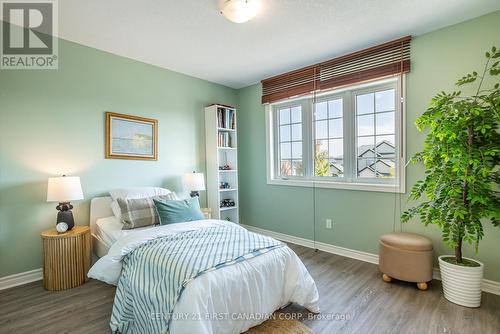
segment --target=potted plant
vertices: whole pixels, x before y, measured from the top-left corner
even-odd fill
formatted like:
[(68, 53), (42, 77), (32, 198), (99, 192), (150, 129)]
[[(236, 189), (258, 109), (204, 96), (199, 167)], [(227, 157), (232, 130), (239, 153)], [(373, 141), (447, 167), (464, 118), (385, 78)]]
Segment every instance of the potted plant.
[[(424, 225), (435, 224), (442, 230), (442, 239), (447, 246), (455, 249), (455, 254), (439, 256), (439, 261), (445, 298), (454, 303), (469, 307), (479, 307), (481, 300), (481, 284), (483, 276), (484, 265), (479, 261), (463, 257), (462, 246), (464, 242), (474, 245), (477, 254), (479, 242), (484, 235), (483, 224), (488, 219), (495, 227), (500, 227), (499, 182), (500, 135), (498, 127), (500, 116), (500, 86), (496, 77), (500, 72), (500, 51), (493, 47), (490, 52), (486, 52), (486, 63), (481, 74), (473, 72), (459, 79), (456, 85), (467, 90), (470, 94), (464, 94), (460, 91), (449, 93), (441, 92), (432, 99), (429, 108), (415, 122), (419, 131), (428, 130), (423, 151), (416, 154), (411, 161), (422, 163), (425, 167), (425, 178), (416, 182), (410, 193), (410, 199), (421, 200), (420, 204), (404, 212), (401, 218), (404, 223), (417, 215)], [(488, 82), (497, 82), (488, 88), (482, 87)]]

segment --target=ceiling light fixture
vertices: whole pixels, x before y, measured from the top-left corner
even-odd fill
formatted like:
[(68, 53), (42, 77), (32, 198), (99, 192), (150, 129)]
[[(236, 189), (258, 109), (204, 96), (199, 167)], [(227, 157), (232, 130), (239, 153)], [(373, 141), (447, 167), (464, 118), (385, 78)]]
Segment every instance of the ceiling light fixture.
[(220, 13), (226, 18), (231, 21), (237, 23), (243, 23), (248, 21), (257, 15), (261, 8), (260, 0), (220, 0), (219, 5)]

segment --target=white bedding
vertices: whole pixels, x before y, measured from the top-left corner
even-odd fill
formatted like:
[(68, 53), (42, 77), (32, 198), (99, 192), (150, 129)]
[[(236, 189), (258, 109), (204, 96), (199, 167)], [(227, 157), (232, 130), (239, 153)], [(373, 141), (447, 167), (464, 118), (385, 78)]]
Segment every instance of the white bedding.
[(133, 229), (126, 230), (122, 230), (123, 224), (114, 216), (110, 216), (112, 217), (101, 218), (96, 221), (96, 236), (109, 248), (119, 239), (126, 235), (135, 233), (142, 230), (148, 229), (155, 228), (155, 226), (151, 226)]
[[(266, 316), (291, 302), (299, 303), (312, 312), (319, 313), (318, 300), (318, 293), (314, 282), (304, 265), (293, 251), (287, 247), (281, 247), (260, 256), (204, 274), (189, 283), (175, 307), (170, 329), (170, 333), (208, 334), (213, 333), (241, 333), (264, 321)], [(166, 235), (215, 226), (234, 224), (229, 222), (214, 220), (198, 221), (167, 225), (141, 230), (134, 230), (118, 237), (107, 255), (98, 260), (89, 272), (88, 276), (114, 285), (118, 282), (121, 270), (121, 260), (124, 256), (149, 240)]]

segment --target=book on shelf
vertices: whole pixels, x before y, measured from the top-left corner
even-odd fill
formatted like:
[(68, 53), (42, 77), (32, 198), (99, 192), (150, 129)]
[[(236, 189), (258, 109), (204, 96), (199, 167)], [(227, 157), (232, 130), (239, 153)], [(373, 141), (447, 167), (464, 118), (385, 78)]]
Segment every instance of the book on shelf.
[(234, 110), (223, 108), (218, 108), (217, 111), (218, 128), (231, 129), (235, 129), (235, 115)]
[(219, 132), (218, 135), (218, 147), (231, 147), (231, 137), (229, 133), (227, 132)]

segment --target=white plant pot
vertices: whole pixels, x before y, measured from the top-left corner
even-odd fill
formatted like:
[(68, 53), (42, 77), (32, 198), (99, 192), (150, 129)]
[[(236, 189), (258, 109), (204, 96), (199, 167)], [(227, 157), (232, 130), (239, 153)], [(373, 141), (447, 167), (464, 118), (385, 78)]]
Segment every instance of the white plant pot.
[(481, 287), (484, 270), (484, 264), (474, 259), (464, 258), (478, 263), (481, 266), (475, 267), (469, 267), (452, 264), (445, 261), (441, 258), (450, 257), (450, 255), (439, 256), (439, 263), (444, 295), (446, 299), (456, 304), (467, 307), (479, 307), (481, 303)]

